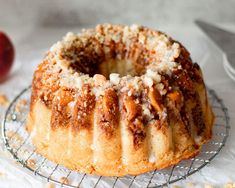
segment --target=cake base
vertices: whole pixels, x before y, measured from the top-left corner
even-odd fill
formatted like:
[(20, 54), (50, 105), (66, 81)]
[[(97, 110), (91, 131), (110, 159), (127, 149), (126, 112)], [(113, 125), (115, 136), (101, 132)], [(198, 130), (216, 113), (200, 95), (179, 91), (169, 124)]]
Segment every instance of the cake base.
[[(139, 157), (134, 154), (127, 159), (122, 155), (122, 151), (119, 147), (115, 149), (120, 150), (120, 159), (117, 161), (117, 157), (113, 157), (111, 153), (105, 153), (101, 150), (99, 151), (100, 142), (105, 142), (106, 146), (102, 143), (103, 147), (109, 148), (110, 144), (109, 140), (93, 140), (93, 130), (86, 129), (80, 131), (75, 135), (72, 130), (68, 128), (59, 127), (56, 129), (52, 129), (50, 124), (51, 118), (51, 111), (42, 101), (37, 101), (33, 106), (31, 112), (28, 117), (27, 130), (31, 135), (33, 144), (36, 148), (36, 152), (42, 155), (48, 159), (56, 163), (64, 166), (72, 170), (84, 173), (106, 176), (123, 176), (128, 174), (131, 175), (137, 175), (154, 170), (159, 170), (173, 165), (178, 163), (182, 160), (192, 158), (200, 152), (201, 146), (193, 147), (192, 146), (188, 147), (183, 151), (176, 151), (172, 148), (165, 149), (165, 153), (161, 153), (157, 156), (153, 156), (147, 152), (147, 148), (145, 149), (147, 158)], [(160, 134), (150, 124), (149, 129), (156, 134)], [(209, 120), (211, 125), (213, 125), (214, 117), (210, 116)], [(205, 143), (207, 140), (206, 138), (201, 144)], [(210, 107), (208, 106), (207, 110), (211, 111)], [(167, 143), (163, 143), (166, 147)], [(159, 149), (163, 146), (159, 145)], [(161, 136), (164, 140), (164, 135)], [(97, 149), (93, 147), (98, 146)], [(115, 147), (111, 146), (114, 150)]]

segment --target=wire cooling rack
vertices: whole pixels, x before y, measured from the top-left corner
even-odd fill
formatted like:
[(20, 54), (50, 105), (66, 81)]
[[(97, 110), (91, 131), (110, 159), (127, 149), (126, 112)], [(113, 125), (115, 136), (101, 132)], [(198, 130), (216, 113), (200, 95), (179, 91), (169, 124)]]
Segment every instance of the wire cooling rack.
[(216, 119), (213, 130), (213, 139), (204, 145), (199, 155), (189, 160), (185, 160), (176, 165), (166, 169), (147, 173), (137, 176), (111, 177), (93, 176), (72, 171), (58, 164), (53, 163), (35, 152), (35, 149), (32, 144), (30, 136), (25, 129), (25, 125), (29, 108), (29, 101), (31, 93), (31, 87), (28, 87), (21, 92), (12, 102), (6, 112), (3, 123), (2, 132), (5, 145), (7, 149), (18, 163), (27, 169), (28, 173), (44, 179), (51, 182), (58, 184), (62, 187), (119, 187), (163, 187), (185, 178), (198, 171), (210, 162), (220, 151), (226, 142), (229, 132), (229, 119), (227, 109), (224, 105), (222, 100), (217, 96), (214, 90), (208, 90), (208, 97), (216, 116)]

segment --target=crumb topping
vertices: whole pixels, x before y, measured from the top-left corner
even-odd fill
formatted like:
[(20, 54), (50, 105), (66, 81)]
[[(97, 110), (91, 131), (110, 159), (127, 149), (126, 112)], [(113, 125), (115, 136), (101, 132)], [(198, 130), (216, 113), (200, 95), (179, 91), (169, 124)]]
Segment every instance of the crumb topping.
[(115, 85), (118, 85), (120, 82), (120, 75), (116, 73), (112, 73), (109, 75), (110, 81), (111, 83)]
[[(102, 25), (99, 25), (94, 29), (85, 30), (80, 34), (69, 33), (62, 39), (64, 40), (58, 42), (51, 47), (50, 51), (53, 55), (48, 60), (55, 62), (54, 66), (58, 68), (50, 70), (60, 71), (59, 78), (59, 86), (66, 86), (81, 89), (83, 84), (89, 84), (94, 87), (93, 91), (97, 97), (104, 94), (101, 90), (110, 87), (115, 87), (117, 91), (128, 90), (132, 87), (137, 90), (143, 86), (152, 87), (153, 85), (159, 90), (162, 95), (166, 93), (162, 84), (161, 83), (161, 75), (164, 74), (171, 75), (175, 69), (180, 69), (181, 65), (174, 60), (180, 55), (180, 45), (175, 42), (172, 43), (170, 38), (166, 35), (160, 32), (147, 29), (147, 28), (136, 25), (128, 26), (123, 26), (106, 24)], [(146, 71), (137, 76), (132, 76), (128, 75), (120, 77), (118, 73), (112, 73), (109, 75), (109, 79), (104, 79), (99, 83), (97, 85), (97, 79), (100, 80), (96, 74), (93, 77), (86, 73), (91, 66), (98, 68), (96, 64), (102, 63), (98, 60), (93, 64), (85, 66), (79, 63), (84, 57), (87, 62), (92, 62), (87, 56), (88, 50), (92, 59), (95, 56), (99, 56), (101, 60), (109, 58), (115, 58), (119, 59), (121, 58), (127, 61), (127, 57), (137, 61), (140, 55), (139, 48), (145, 49), (144, 57), (141, 59), (146, 59), (147, 63), (144, 67)], [(85, 72), (73, 69), (73, 64), (78, 64), (82, 70), (85, 70)], [(95, 50), (95, 54), (91, 52)], [(118, 68), (120, 71), (121, 67)]]
[[(39, 96), (46, 103), (53, 100), (62, 101), (61, 107), (54, 106), (55, 113), (61, 114), (70, 121), (71, 121), (75, 130), (89, 127), (92, 123), (90, 119), (98, 101), (108, 97), (106, 92), (111, 90), (118, 98), (124, 95), (128, 102), (125, 103), (127, 112), (127, 119), (132, 122), (129, 125), (130, 130), (135, 136), (136, 145), (140, 145), (145, 138), (146, 134), (143, 126), (157, 120), (165, 121), (167, 118), (167, 110), (164, 104), (167, 94), (175, 90), (185, 91), (188, 92), (193, 89), (192, 77), (198, 81), (200, 77), (200, 69), (196, 66), (190, 69), (186, 67), (188, 62), (192, 65), (188, 52), (178, 43), (174, 41), (165, 34), (158, 31), (154, 31), (137, 25), (127, 26), (105, 24), (99, 25), (94, 29), (83, 30), (80, 34), (69, 33), (60, 41), (53, 45), (45, 59), (45, 71), (40, 71), (41, 67), (39, 67), (35, 75), (35, 81), (42, 84), (37, 86)], [(55, 99), (57, 97), (62, 97), (57, 93), (60, 88), (71, 88), (77, 96), (71, 96), (71, 100), (63, 102), (63, 97)], [(115, 113), (100, 111), (105, 115), (99, 118), (104, 130), (108, 130), (106, 125), (112, 120), (107, 117), (115, 117)], [(201, 107), (199, 106), (193, 110), (199, 128), (203, 126)], [(65, 120), (56, 118), (58, 119), (51, 119), (56, 123)], [(46, 86), (42, 91), (41, 86)], [(194, 72), (197, 74), (195, 78)], [(62, 106), (66, 103), (66, 107)], [(185, 54), (186, 60), (184, 58)]]

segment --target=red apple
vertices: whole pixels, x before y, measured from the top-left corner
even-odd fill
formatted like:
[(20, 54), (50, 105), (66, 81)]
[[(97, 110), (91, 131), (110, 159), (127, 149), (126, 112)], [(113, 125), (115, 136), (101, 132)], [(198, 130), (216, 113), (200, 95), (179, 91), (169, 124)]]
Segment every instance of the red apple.
[(4, 81), (5, 80), (7, 76), (10, 71), (10, 69), (12, 66), (14, 58), (14, 49), (13, 45), (8, 36), (4, 33), (0, 31), (0, 82)]

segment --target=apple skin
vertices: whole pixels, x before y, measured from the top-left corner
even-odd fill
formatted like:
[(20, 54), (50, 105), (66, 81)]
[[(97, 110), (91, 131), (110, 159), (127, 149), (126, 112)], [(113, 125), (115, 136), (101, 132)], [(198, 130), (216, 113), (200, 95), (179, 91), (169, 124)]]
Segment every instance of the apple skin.
[(0, 83), (6, 80), (8, 73), (9, 73), (12, 66), (14, 60), (15, 52), (14, 47), (11, 41), (7, 35), (3, 32), (0, 31)]

